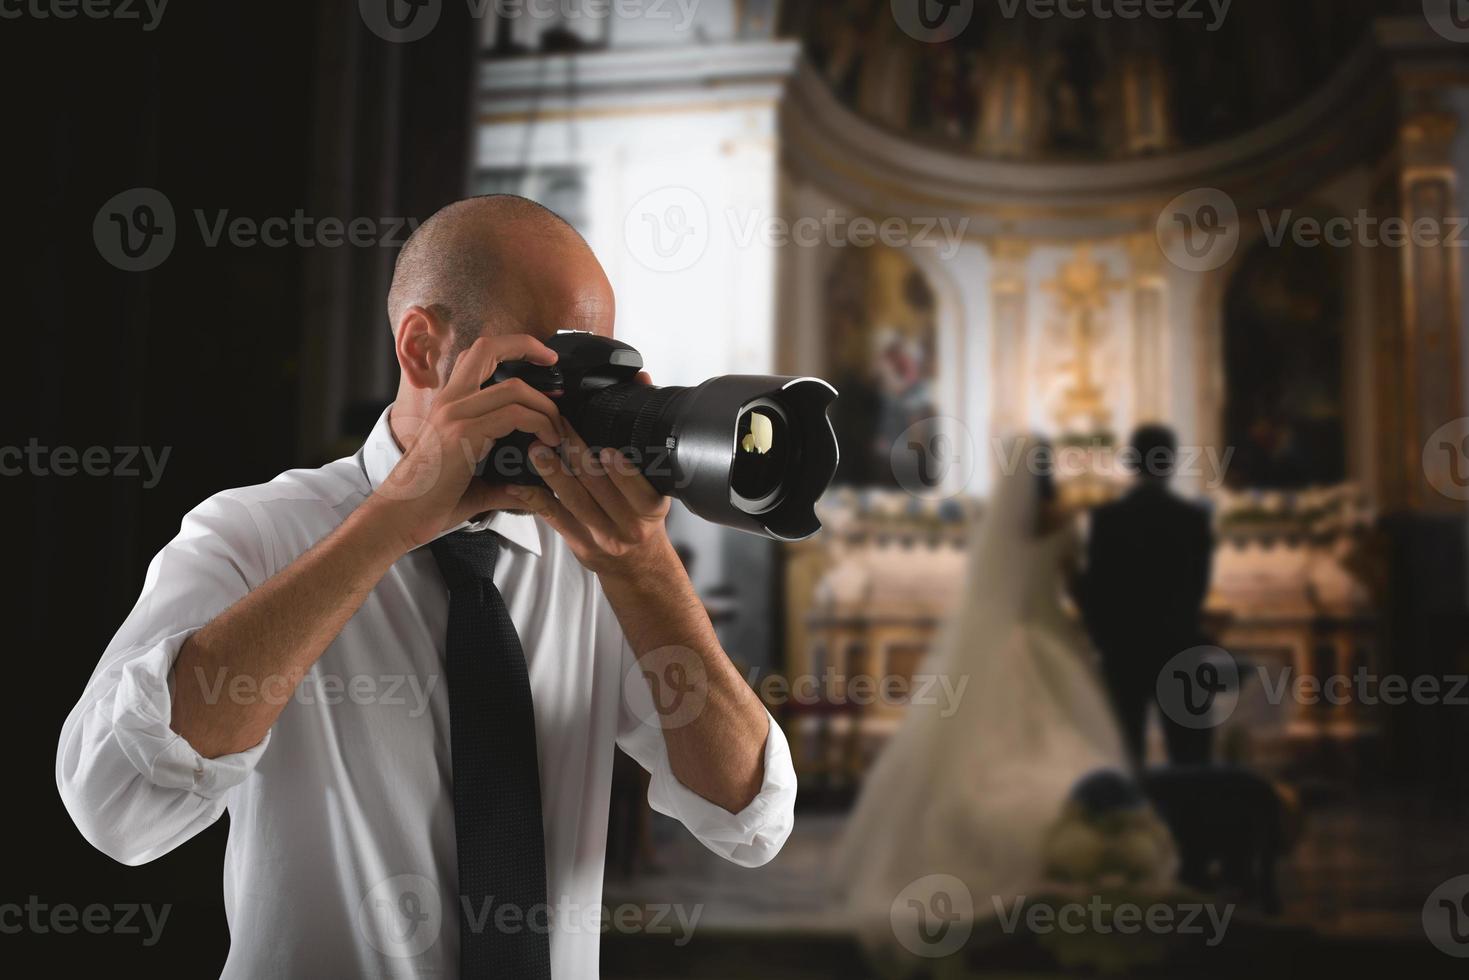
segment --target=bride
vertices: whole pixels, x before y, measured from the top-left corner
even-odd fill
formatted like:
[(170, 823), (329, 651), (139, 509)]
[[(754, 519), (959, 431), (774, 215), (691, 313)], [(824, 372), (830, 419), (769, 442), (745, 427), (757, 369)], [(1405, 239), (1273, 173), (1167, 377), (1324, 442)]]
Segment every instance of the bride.
[(1098, 770), (1127, 771), (1122, 739), (1090, 660), (1088, 642), (1065, 609), (1062, 597), (1067, 570), (1079, 549), (1075, 530), (1058, 505), (1052, 480), (1031, 475), (1023, 466), (1001, 481), (973, 534), (963, 603), (919, 672), (970, 679), (956, 711), (943, 718), (938, 705), (914, 704), (870, 771), (838, 852), (837, 874), (852, 914), (866, 936), (886, 935), (899, 895), (910, 900), (926, 881), (961, 880), (977, 919), (995, 914), (996, 906), (1043, 884), (1045, 842), (1079, 779)]

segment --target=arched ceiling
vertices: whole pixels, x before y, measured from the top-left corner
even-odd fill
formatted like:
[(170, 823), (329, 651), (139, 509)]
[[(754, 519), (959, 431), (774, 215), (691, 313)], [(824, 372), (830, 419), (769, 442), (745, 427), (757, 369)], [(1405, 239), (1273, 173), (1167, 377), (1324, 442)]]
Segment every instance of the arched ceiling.
[[(1169, 8), (1198, 16), (1146, 17), (1098, 16), (1115, 8), (1119, 0), (1046, 0), (1057, 12), (1040, 18), (1028, 12), (1028, 0), (974, 0), (968, 25), (951, 40), (933, 44), (913, 38), (899, 26), (891, 0), (820, 1), (784, 5), (782, 33), (801, 42), (809, 61), (837, 99), (866, 120), (917, 144), (989, 160), (1076, 162), (1133, 160), (1207, 146), (1258, 128), (1305, 101), (1361, 42), (1373, 18), (1418, 5), (1416, 0), (1174, 0)], [(1084, 15), (1063, 16), (1061, 6)]]

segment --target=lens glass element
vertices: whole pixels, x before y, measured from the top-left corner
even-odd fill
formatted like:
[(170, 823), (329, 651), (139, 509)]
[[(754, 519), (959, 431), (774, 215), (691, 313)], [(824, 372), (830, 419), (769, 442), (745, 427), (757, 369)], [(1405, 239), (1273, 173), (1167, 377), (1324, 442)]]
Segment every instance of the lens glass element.
[(742, 412), (737, 425), (730, 483), (736, 501), (745, 511), (753, 513), (774, 506), (781, 498), (786, 476), (792, 466), (797, 448), (784, 410), (772, 400), (761, 398), (747, 405)]

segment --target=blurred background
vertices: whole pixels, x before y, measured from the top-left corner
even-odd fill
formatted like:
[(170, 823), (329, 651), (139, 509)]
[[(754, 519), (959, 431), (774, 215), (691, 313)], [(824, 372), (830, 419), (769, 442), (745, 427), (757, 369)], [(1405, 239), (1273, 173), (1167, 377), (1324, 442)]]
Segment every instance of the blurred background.
[[(55, 735), (160, 549), (187, 510), (212, 493), (354, 452), (396, 387), (383, 304), (396, 251), (416, 221), (468, 193), (520, 193), (555, 209), (585, 235), (617, 289), (617, 335), (640, 349), (657, 384), (692, 384), (719, 373), (818, 374), (843, 392), (832, 414), (844, 458), (815, 539), (780, 545), (673, 515), (673, 530), (724, 642), (790, 738), (801, 782), (796, 831), (777, 861), (754, 871), (723, 864), (643, 804), (635, 765), (615, 787), (605, 900), (610, 906), (671, 907), (698, 924), (608, 930), (602, 965), (607, 977), (1266, 975), (1364, 969), (1448, 976), (1469, 953), (1469, 524), (1464, 184), (1469, 178), (1469, 5), (1459, 0), (501, 0), (375, 0), (274, 4), (0, 2), (10, 257), (4, 264), (13, 409), (3, 442), (10, 508), (13, 704), (4, 714), (12, 769), (0, 903), (168, 905), (159, 936), (36, 929), (0, 914), (0, 950), (28, 949), (54, 962), (216, 975), (229, 945), (219, 888), (225, 823), (148, 867), (124, 868), (88, 848), (52, 788)], [(1055, 504), (1084, 543), (1091, 510), (1126, 494), (1128, 434), (1147, 421), (1171, 426), (1180, 448), (1173, 489), (1208, 513), (1211, 574), (1198, 638), (1227, 676), (1204, 758), (1169, 767), (1162, 689), (1145, 738), (1147, 772), (1195, 779), (1149, 794), (1183, 866), (1149, 865), (1143, 907), (1229, 909), (1228, 926), (1110, 928), (1135, 879), (1095, 857), (1148, 803), (1074, 796), (1067, 812), (1098, 829), (1073, 866), (1037, 868), (1025, 905), (1111, 904), (1078, 931), (1007, 916), (954, 865), (912, 869), (957, 878), (960, 942), (916, 943), (899, 922), (854, 920), (842, 891), (843, 838), (868, 776), (904, 726), (912, 700), (947, 679), (936, 651), (948, 623), (990, 587), (964, 571), (993, 489), (1018, 466), (1005, 437), (1027, 431), (1050, 439)], [(891, 834), (920, 833), (934, 794), (987, 796), (986, 774), (951, 752), (904, 759), (929, 785), (892, 809)], [(1090, 671), (1096, 654), (1079, 639), (1071, 652)]]

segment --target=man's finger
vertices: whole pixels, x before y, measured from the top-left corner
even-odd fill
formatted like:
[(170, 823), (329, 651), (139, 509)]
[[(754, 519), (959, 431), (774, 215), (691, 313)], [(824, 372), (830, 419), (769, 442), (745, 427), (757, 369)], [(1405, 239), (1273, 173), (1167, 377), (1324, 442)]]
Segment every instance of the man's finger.
[(630, 527), (639, 519), (639, 515), (631, 506), (628, 499), (613, 483), (605, 471), (604, 463), (587, 445), (569, 424), (563, 418), (563, 438), (562, 457), (570, 460), (570, 471), (597, 504), (612, 520), (618, 527)]
[[(519, 379), (512, 379), (472, 393), (456, 402), (451, 411), (452, 417), (470, 417), (487, 414), (512, 404), (516, 404), (529, 408), (555, 422), (559, 417), (559, 411), (554, 400)], [(549, 445), (558, 445), (562, 439), (558, 429), (550, 439), (537, 432)]]
[(527, 334), (510, 334), (491, 338), (498, 361), (527, 360), (543, 366), (554, 364), (558, 358), (557, 354), (538, 339)]
[(490, 337), (481, 337), (458, 355), (450, 371), (450, 376), (444, 385), (440, 398), (453, 398), (462, 397), (477, 388), (483, 379), (494, 373), (494, 350)]
[(609, 482), (628, 502), (638, 514), (652, 514), (662, 506), (663, 498), (636, 466), (623, 453), (611, 448), (604, 448), (601, 453), (600, 458)]
[(443, 396), (462, 397), (471, 393), (493, 374), (499, 364), (506, 361), (527, 360), (540, 365), (554, 364), (558, 355), (539, 340), (524, 333), (500, 336), (481, 336), (457, 358), (443, 392)]
[(594, 532), (612, 540), (617, 537), (617, 529), (610, 517), (592, 497), (588, 491), (570, 471), (553, 449), (536, 443), (531, 449), (532, 465), (558, 499), (575, 518)]
[(554, 419), (528, 406), (517, 403), (511, 403), (478, 418), (469, 424), (476, 444), (475, 449), (481, 459), (492, 447), (492, 442), (500, 440), (517, 431), (529, 433), (544, 441), (559, 438), (559, 430)]

